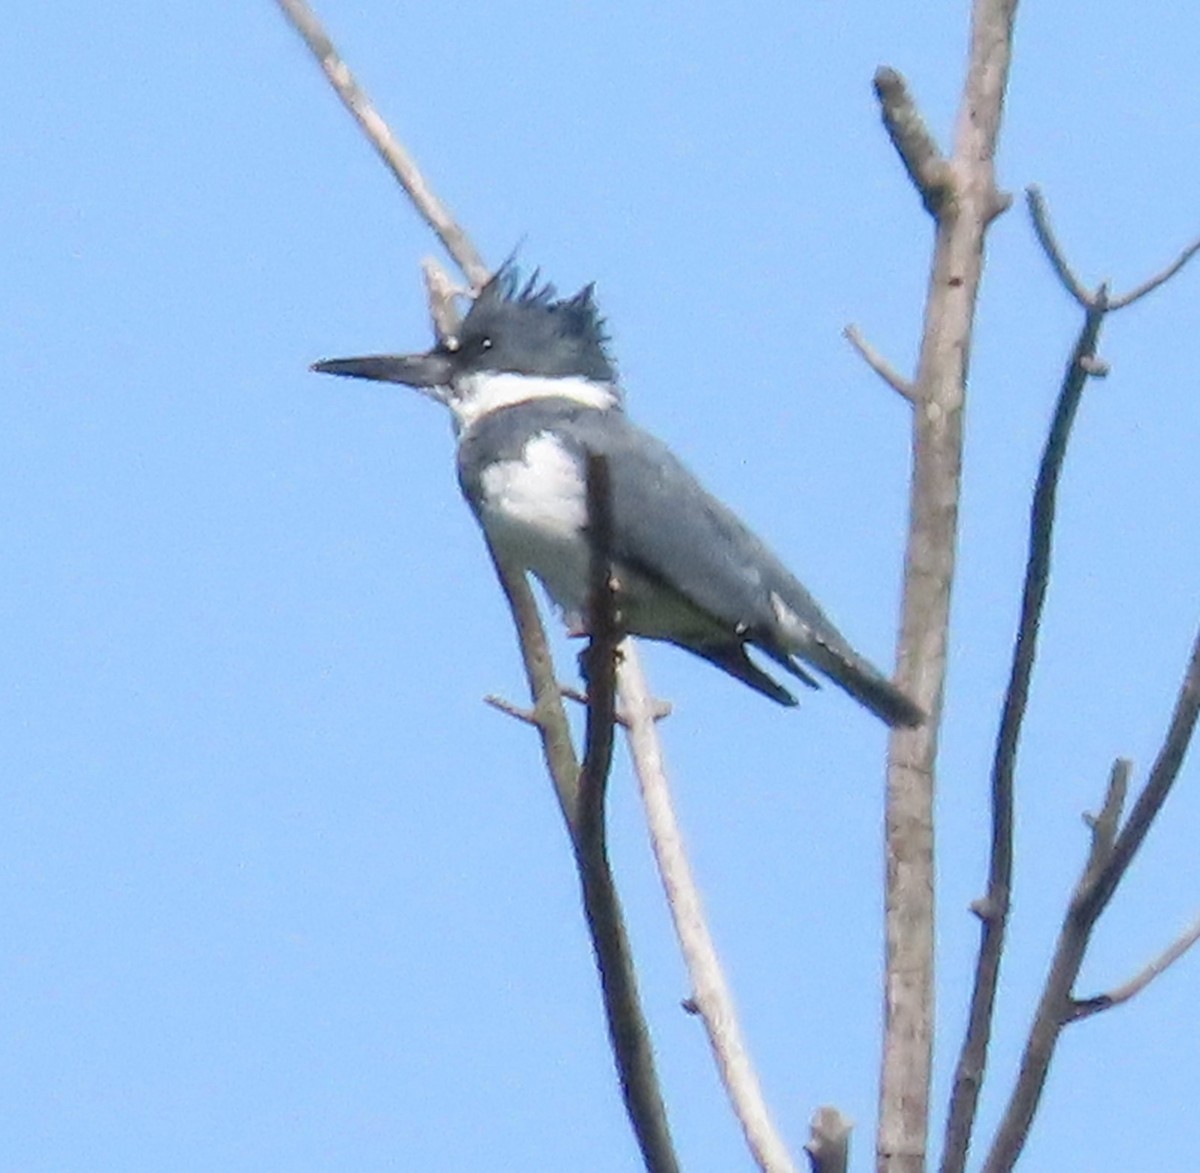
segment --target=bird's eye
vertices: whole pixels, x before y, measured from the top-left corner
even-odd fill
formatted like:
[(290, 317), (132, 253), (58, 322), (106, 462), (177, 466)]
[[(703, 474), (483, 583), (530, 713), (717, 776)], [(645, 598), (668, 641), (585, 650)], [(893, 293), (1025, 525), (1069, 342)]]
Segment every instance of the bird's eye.
[(493, 340), (489, 337), (485, 336), (480, 341), (479, 346), (481, 350), (486, 351), (492, 348), (493, 344)]

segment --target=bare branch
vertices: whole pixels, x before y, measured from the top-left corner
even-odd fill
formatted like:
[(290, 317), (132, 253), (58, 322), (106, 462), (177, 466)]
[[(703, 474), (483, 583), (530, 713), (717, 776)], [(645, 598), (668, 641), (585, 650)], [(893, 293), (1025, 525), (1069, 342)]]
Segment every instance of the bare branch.
[(1116, 758), (1111, 768), (1109, 780), (1101, 811), (1096, 815), (1085, 815), (1084, 820), (1091, 830), (1091, 845), (1087, 862), (1076, 893), (1076, 899), (1086, 890), (1110, 859), (1124, 809), (1132, 767), (1130, 759)]
[(1038, 634), (1050, 575), (1058, 486), (1074, 419), (1088, 378), (1085, 360), (1094, 355), (1104, 314), (1103, 287), (1097, 296), (1100, 309), (1089, 304), (1081, 330), (1066, 369), (1038, 472), (1031, 509), (1029, 543), (1020, 619), (993, 760), (991, 779), (991, 836), (988, 884), (985, 898), (974, 905), (981, 918), (981, 937), (967, 1027), (955, 1073), (941, 1167), (943, 1173), (963, 1173), (985, 1072), (1009, 910), (1013, 863), (1014, 776), (1021, 733), (1037, 651)]
[(496, 694), (490, 694), (483, 697), (484, 703), (500, 712), (521, 722), (536, 727), (540, 724), (538, 718), (534, 710), (522, 707)]
[(1200, 250), (1200, 238), (1184, 249), (1180, 255), (1167, 267), (1127, 293), (1110, 300), (1110, 309), (1114, 310), (1121, 309), (1138, 301), (1174, 277)]
[(618, 639), (611, 559), (613, 532), (610, 472), (607, 457), (589, 452), (586, 467), (587, 528), (590, 551), (589, 586), (589, 644), (585, 657), (588, 686), (587, 717), (584, 760), (581, 768), (576, 825), (576, 841), (582, 860), (605, 855), (605, 797), (612, 756), (615, 725), (616, 665)]
[(1066, 260), (1051, 226), (1047, 205), (1040, 189), (1034, 184), (1026, 189), (1027, 205), (1038, 242), (1063, 286), (1070, 296), (1086, 311), (1093, 307), (1093, 297), (1078, 279)]
[(588, 682), (586, 746), (578, 784), (578, 799), (571, 828), (586, 913), (596, 956), (613, 1050), (616, 1056), (626, 1105), (640, 1142), (647, 1167), (653, 1173), (675, 1173), (678, 1169), (654, 1066), (652, 1046), (640, 1010), (630, 950), (606, 849), (605, 798), (612, 757), (615, 722), (616, 664), (619, 643), (611, 567), (612, 532), (611, 491), (607, 458), (589, 453), (586, 471), (588, 534), (591, 553), (588, 622), (590, 637), (585, 659)]
[[(537, 727), (546, 763), (579, 860), (586, 853), (592, 866), (579, 868), (589, 929), (591, 933), (622, 1090), (647, 1169), (655, 1173), (678, 1173), (655, 1069), (648, 1030), (637, 998), (636, 979), (619, 903), (603, 849), (603, 816), (599, 817), (600, 862), (592, 845), (581, 850), (575, 827), (581, 814), (580, 772), (540, 615), (523, 569), (506, 565), (489, 542), (489, 553), (513, 618), (535, 707), (527, 714), (492, 697), (492, 703)], [(409, 154), (397, 141), (361, 91), (318, 20), (302, 0), (276, 0), (319, 61), (324, 72), (373, 145), (476, 290), (486, 282), (490, 273), (476, 249), (425, 181)], [(425, 270), (435, 328), (445, 331), (457, 325), (452, 286), (437, 266), (427, 262)], [(611, 754), (612, 726), (610, 702), (606, 752), (597, 747), (598, 730), (589, 740), (588, 781), (602, 768), (606, 778)]]
[(843, 335), (866, 363), (887, 384), (911, 404), (916, 401), (912, 384), (902, 376), (888, 362), (864, 337), (855, 325), (851, 324), (844, 328)]
[(440, 263), (435, 258), (425, 258), (422, 262), (422, 271), (427, 291), (429, 308), (437, 337), (443, 339), (456, 335), (460, 325), (460, 317), (455, 301), (456, 296), (464, 292), (456, 287)]
[[(563, 697), (576, 703), (586, 706), (588, 702), (588, 697), (586, 692), (567, 685), (560, 685), (560, 691)], [(673, 710), (671, 703), (660, 699), (655, 699), (652, 703), (652, 716), (655, 721), (660, 721), (670, 716)], [(616, 723), (624, 728), (629, 726), (629, 717), (618, 707), (615, 716)]]
[(1117, 836), (1109, 857), (1080, 900), (1080, 916), (1095, 919), (1105, 908), (1165, 802), (1175, 781), (1193, 734), (1200, 709), (1200, 632), (1194, 642), (1188, 668), (1179, 694), (1169, 730), (1145, 787), (1135, 802), (1127, 820)]
[(670, 795), (662, 751), (654, 725), (653, 705), (632, 640), (623, 642), (618, 672), (619, 695), (628, 718), (627, 738), (638, 777), (653, 849), (694, 993), (684, 1007), (701, 1016), (722, 1080), (753, 1155), (763, 1173), (794, 1173), (795, 1167), (771, 1119), (754, 1069), (742, 1038), (734, 1006), (704, 915), (702, 901), (688, 861)]
[(1096, 923), (1136, 853), (1176, 779), (1200, 713), (1200, 635), (1198, 631), (1163, 746), (1124, 827), (1113, 837), (1113, 828), (1119, 818), (1129, 764), (1118, 758), (1111, 774), (1103, 811), (1093, 822), (1093, 839), (1084, 870), (1063, 921), (1051, 966), (1023, 1053), (1019, 1075), (983, 1168), (983, 1173), (1009, 1173), (1021, 1154), (1044, 1088), (1046, 1076), (1064, 1026), (1080, 1018), (1072, 992)]
[(924, 726), (893, 731), (889, 739), (886, 800), (885, 1017), (876, 1150), (877, 1173), (922, 1173), (925, 1167), (932, 1060), (934, 935), (933, 802), (936, 760), (946, 666), (950, 598), (955, 564), (962, 453), (962, 418), (972, 331), (983, 265), (985, 231), (1006, 203), (995, 183), (994, 160), (1010, 58), (1016, 0), (974, 0), (968, 69), (960, 103), (952, 162), (942, 161), (898, 77), (885, 70), (875, 77), (887, 128), (937, 222), (921, 344), (914, 383), (913, 460), (896, 685), (930, 715)]
[(1073, 1002), (1072, 1020), (1078, 1020), (1112, 1008), (1133, 998), (1178, 960), (1200, 939), (1200, 918), (1197, 918), (1170, 946), (1127, 982), (1104, 994)]
[[(1067, 292), (1085, 309), (1093, 308), (1096, 296), (1087, 291), (1068, 264), (1051, 226), (1046, 201), (1039, 187), (1031, 185), (1026, 192), (1029, 211), (1038, 241)], [(1173, 278), (1200, 250), (1200, 238), (1189, 245), (1167, 266), (1125, 294), (1108, 298), (1107, 307), (1110, 311), (1122, 309), (1140, 300)]]
[(874, 87), (885, 128), (910, 178), (917, 190), (927, 211), (936, 218), (947, 199), (953, 195), (953, 177), (949, 162), (944, 158), (908, 90), (906, 80), (896, 71), (883, 65), (874, 75)]
[(404, 189), (413, 205), (434, 232), (476, 290), (481, 288), (491, 274), (464, 231), (429, 186), (409, 153), (394, 137), (340, 56), (324, 28), (304, 0), (276, 0), (285, 16), (305, 42), (343, 103), (354, 117), (367, 138)]
[(833, 1106), (823, 1106), (816, 1111), (810, 1123), (810, 1139), (805, 1146), (812, 1173), (846, 1173), (848, 1166), (849, 1138), (854, 1123)]

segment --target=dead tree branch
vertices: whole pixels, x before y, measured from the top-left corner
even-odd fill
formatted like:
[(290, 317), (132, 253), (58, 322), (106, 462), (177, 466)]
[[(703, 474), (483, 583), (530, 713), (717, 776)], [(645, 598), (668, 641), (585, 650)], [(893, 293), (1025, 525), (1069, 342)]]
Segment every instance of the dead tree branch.
[(1086, 311), (1091, 307), (1091, 296), (1076, 276), (1067, 261), (1051, 225), (1048, 209), (1040, 189), (1034, 184), (1026, 190), (1027, 204), (1037, 240), (1064, 288), (1073, 299)]
[(1078, 1020), (1105, 1011), (1132, 999), (1185, 954), (1200, 938), (1200, 918), (1197, 918), (1165, 950), (1128, 981), (1104, 994), (1074, 1001), (1072, 1009), (1072, 1020)]
[(897, 71), (885, 66), (877, 70), (874, 79), (874, 87), (885, 128), (911, 180), (921, 197), (926, 210), (936, 218), (947, 198), (953, 196), (954, 180), (951, 165), (942, 154), (909, 92), (906, 81)]
[(1200, 714), (1200, 632), (1195, 639), (1168, 731), (1146, 784), (1120, 831), (1121, 797), (1129, 764), (1119, 761), (1114, 767), (1103, 812), (1095, 821), (1092, 848), (1061, 927), (1047, 980), (1027, 1039), (1018, 1078), (983, 1168), (983, 1173), (1009, 1173), (1023, 1149), (1044, 1088), (1046, 1076), (1064, 1026), (1078, 1019), (1072, 992), (1095, 926), (1165, 802), (1177, 777)]
[[(625, 1100), (647, 1169), (655, 1173), (677, 1173), (678, 1168), (654, 1065), (649, 1033), (637, 996), (636, 977), (620, 907), (603, 847), (602, 804), (599, 837), (601, 864), (593, 844), (585, 849), (590, 867), (580, 867), (580, 879), (609, 1021), (609, 1031)], [(284, 14), (320, 62), (323, 71), (371, 143), (402, 184), (409, 197), (476, 290), (486, 282), (490, 272), (466, 234), (439, 201), (406, 150), (397, 141), (355, 81), (314, 13), (300, 0), (277, 0)], [(579, 860), (581, 855), (576, 830), (581, 812), (581, 775), (538, 608), (523, 570), (506, 566), (489, 543), (489, 553), (513, 618), (533, 700), (532, 721), (538, 729), (544, 757)], [(604, 736), (589, 710), (589, 786), (603, 798), (603, 785), (592, 785), (602, 762), (606, 776), (611, 755), (612, 724), (610, 703), (607, 734), (608, 752), (603, 751)], [(436, 325), (446, 325), (446, 306), (451, 296), (449, 284), (428, 275)]]
[(970, 344), (988, 226), (1008, 203), (995, 184), (994, 157), (1007, 83), (1016, 0), (974, 0), (968, 69), (960, 104), (953, 156), (943, 160), (899, 75), (885, 68), (876, 73), (876, 88), (886, 129), (936, 226), (923, 333), (914, 385), (913, 446), (910, 510), (898, 652), (897, 685), (930, 715), (918, 729), (894, 730), (889, 741), (886, 811), (886, 927), (885, 1019), (876, 1155), (878, 1173), (920, 1173), (925, 1168), (932, 1055), (934, 906), (933, 895), (933, 802), (935, 767), (945, 675), (950, 597), (955, 562), (962, 449), (962, 420)]
[(1094, 295), (1085, 295), (1086, 318), (1066, 369), (1038, 473), (1031, 510), (1029, 545), (1019, 624), (994, 755), (991, 779), (991, 836), (987, 895), (974, 905), (981, 922), (981, 938), (965, 1037), (956, 1069), (941, 1167), (943, 1173), (960, 1173), (964, 1170), (985, 1070), (1011, 896), (1013, 857), (1014, 779), (1020, 735), (1027, 706), (1041, 620), (1050, 574), (1058, 487), (1071, 430), (1088, 378), (1086, 359), (1094, 356), (1106, 308), (1104, 286)]
[[(1032, 185), (1026, 191), (1027, 203), (1038, 241), (1066, 291), (1086, 311), (1094, 305), (1094, 298), (1077, 278), (1067, 261), (1051, 226), (1046, 201), (1039, 187)], [(1107, 311), (1111, 312), (1125, 308), (1137, 302), (1169, 281), (1200, 251), (1200, 238), (1190, 244), (1168, 265), (1131, 290), (1121, 295), (1107, 297)]]
[[(1038, 474), (1031, 511), (1029, 548), (1019, 625), (992, 769), (992, 827), (987, 894), (973, 906), (981, 918), (981, 938), (966, 1032), (958, 1062), (948, 1116), (941, 1173), (963, 1173), (984, 1076), (1007, 923), (1012, 884), (1014, 779), (1019, 741), (1037, 649), (1038, 633), (1049, 579), (1058, 484), (1071, 430), (1088, 378), (1106, 376), (1108, 368), (1096, 355), (1101, 326), (1114, 305), (1105, 284), (1089, 292), (1078, 279), (1055, 235), (1044, 196), (1036, 186), (1027, 189), (1027, 203), (1035, 234), (1064, 290), (1084, 309), (1084, 320), (1066, 368)], [(1094, 825), (1092, 867), (1102, 867), (1112, 849), (1128, 768), (1115, 768), (1106, 806)], [(1197, 250), (1194, 245), (1165, 270), (1132, 292), (1142, 297), (1180, 269)], [(1126, 294), (1120, 304), (1129, 305), (1137, 298)]]
[(626, 731), (638, 779), (654, 854), (693, 990), (688, 1006), (701, 1016), (719, 1072), (754, 1159), (765, 1173), (794, 1173), (795, 1166), (771, 1118), (756, 1073), (741, 1034), (734, 1004), (704, 913), (703, 904), (685, 851), (682, 832), (674, 811), (661, 746), (656, 735), (654, 702), (647, 689), (633, 640), (626, 640), (620, 652), (618, 679), (621, 702), (628, 723)]
[(303, 0), (276, 0), (288, 21), (303, 39), (341, 100), (359, 124), (366, 137), (399, 182), (417, 211), (422, 216), (475, 289), (482, 288), (489, 275), (489, 270), (464, 231), (427, 183), (410, 154), (396, 139), (365, 93), (359, 86), (313, 11)]
[(909, 403), (915, 402), (914, 391), (911, 383), (900, 374), (866, 339), (854, 324), (844, 327), (843, 335), (860, 356), (878, 376)]
[(588, 619), (589, 643), (585, 655), (588, 696), (585, 750), (571, 830), (587, 920), (591, 931), (613, 1050), (617, 1057), (623, 1095), (649, 1170), (674, 1171), (678, 1168), (655, 1070), (651, 1040), (640, 1011), (631, 953), (607, 853), (605, 801), (614, 743), (616, 679), (619, 636), (611, 568), (612, 516), (609, 468), (606, 457), (589, 455), (586, 471), (588, 537), (591, 549)]

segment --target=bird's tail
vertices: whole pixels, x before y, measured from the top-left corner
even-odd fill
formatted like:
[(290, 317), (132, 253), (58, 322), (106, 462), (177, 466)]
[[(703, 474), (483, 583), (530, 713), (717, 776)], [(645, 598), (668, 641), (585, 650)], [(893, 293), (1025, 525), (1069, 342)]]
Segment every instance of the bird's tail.
[(914, 727), (923, 723), (927, 715), (922, 709), (866, 660), (849, 650), (844, 651), (814, 638), (808, 642), (802, 653), (803, 658), (890, 726)]

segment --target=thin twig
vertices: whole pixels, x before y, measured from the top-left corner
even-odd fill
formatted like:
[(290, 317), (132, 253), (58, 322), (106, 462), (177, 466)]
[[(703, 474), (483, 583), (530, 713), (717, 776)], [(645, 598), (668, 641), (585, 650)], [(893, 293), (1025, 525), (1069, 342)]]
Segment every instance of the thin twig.
[(395, 138), (340, 56), (324, 28), (309, 6), (301, 0), (276, 0), (286, 17), (305, 42), (343, 103), (357, 121), (367, 138), (404, 189), (414, 207), (426, 221), (477, 291), (487, 281), (490, 272), (464, 231), (427, 183), (410, 154)]
[(1200, 632), (1192, 647), (1189, 665), (1178, 699), (1172, 722), (1160, 753), (1151, 770), (1147, 784), (1136, 800), (1112, 847), (1110, 857), (1091, 882), (1088, 891), (1080, 900), (1080, 916), (1095, 919), (1104, 910), (1163, 806), (1174, 783), (1191, 739), (1200, 709)]
[(523, 570), (506, 566), (488, 541), (487, 547), (499, 582), (512, 615), (527, 681), (533, 702), (532, 721), (538, 732), (544, 759), (565, 820), (570, 828), (578, 805), (579, 767), (568, 720), (562, 703), (546, 634), (533, 593)]
[(843, 335), (869, 367), (887, 384), (911, 404), (916, 401), (912, 384), (907, 380), (868, 342), (855, 325), (851, 324), (844, 328)]
[(994, 160), (1009, 69), (1016, 0), (975, 0), (972, 10), (968, 67), (960, 101), (953, 158), (945, 162), (915, 110), (903, 82), (891, 71), (876, 72), (876, 86), (885, 125), (937, 226), (914, 389), (910, 512), (897, 658), (896, 685), (930, 716), (918, 729), (894, 730), (889, 738), (885, 821), (886, 849), (884, 1027), (876, 1150), (877, 1173), (923, 1173), (926, 1161), (933, 1036), (934, 926), (933, 805), (938, 738), (946, 672), (950, 602), (956, 554), (961, 477), (963, 417), (972, 330), (982, 274), (986, 230), (1007, 203), (995, 184)]
[(1076, 276), (1067, 261), (1054, 233), (1045, 200), (1039, 187), (1031, 184), (1026, 191), (1027, 205), (1038, 242), (1064, 288), (1079, 305), (1086, 310), (1092, 308), (1091, 295)]
[[(560, 685), (561, 694), (566, 699), (585, 706), (588, 704), (588, 696), (586, 692), (569, 685)], [(653, 716), (657, 722), (670, 716), (673, 710), (671, 703), (666, 701), (655, 699), (652, 706)], [(618, 707), (615, 716), (616, 723), (624, 728), (628, 726), (629, 720), (626, 714)]]
[(1129, 781), (1132, 774), (1132, 762), (1125, 758), (1116, 758), (1111, 768), (1109, 780), (1101, 810), (1097, 815), (1085, 815), (1085, 821), (1091, 830), (1091, 845), (1081, 884), (1081, 888), (1091, 883), (1110, 859), (1127, 798)]
[(518, 705), (496, 694), (488, 694), (483, 698), (484, 703), (500, 712), (521, 722), (536, 727), (540, 724), (535, 711)]
[(1018, 1078), (983, 1168), (983, 1173), (1010, 1173), (1023, 1149), (1044, 1088), (1048, 1070), (1064, 1027), (1076, 1019), (1072, 991), (1098, 919), (1127, 870), (1155, 817), (1161, 810), (1178, 775), (1200, 712), (1200, 635), (1198, 631), (1166, 736), (1147, 781), (1125, 824), (1112, 841), (1103, 827), (1118, 819), (1125, 764), (1119, 759), (1114, 767), (1103, 812), (1098, 818), (1087, 862), (1060, 929), (1051, 968), (1026, 1043)]
[[(1031, 184), (1026, 193), (1028, 206), (1038, 241), (1067, 292), (1085, 309), (1091, 306), (1091, 296), (1068, 264), (1052, 228), (1045, 199), (1039, 187)], [(1169, 281), (1200, 251), (1200, 238), (1185, 247), (1170, 264), (1128, 292), (1108, 299), (1109, 312), (1122, 309), (1137, 302)]]
[(422, 262), (422, 272), (427, 291), (429, 307), (437, 338), (445, 339), (454, 336), (460, 327), (460, 317), (455, 300), (463, 291), (456, 287), (442, 265), (435, 258), (427, 257)]
[(638, 779), (655, 857), (693, 990), (687, 1008), (701, 1016), (725, 1088), (756, 1162), (765, 1173), (794, 1173), (795, 1166), (769, 1114), (760, 1085), (744, 1043), (732, 999), (704, 914), (703, 904), (688, 861), (670, 794), (662, 751), (655, 731), (653, 700), (646, 685), (633, 641), (627, 639), (622, 645), (618, 671), (619, 694), (628, 719), (627, 736)]
[(1088, 379), (1086, 359), (1094, 355), (1105, 312), (1104, 287), (1088, 297), (1085, 319), (1065, 371), (1053, 418), (1042, 455), (1031, 508), (1029, 544), (1019, 624), (994, 755), (991, 779), (991, 836), (988, 884), (985, 898), (973, 905), (981, 918), (981, 937), (967, 1027), (955, 1074), (943, 1149), (941, 1173), (963, 1173), (985, 1072), (1011, 896), (1013, 849), (1014, 778), (1019, 743), (1037, 651), (1038, 636), (1050, 574), (1058, 487), (1072, 426)]
[(1117, 310), (1135, 303), (1167, 282), (1187, 264), (1200, 250), (1200, 238), (1184, 249), (1180, 255), (1168, 266), (1129, 292), (1110, 300), (1110, 309)]
[(1072, 1020), (1078, 1020), (1105, 1011), (1132, 999), (1185, 954), (1200, 938), (1200, 918), (1198, 918), (1173, 941), (1170, 946), (1148, 964), (1131, 979), (1106, 993), (1089, 998), (1075, 1000), (1072, 1009)]

